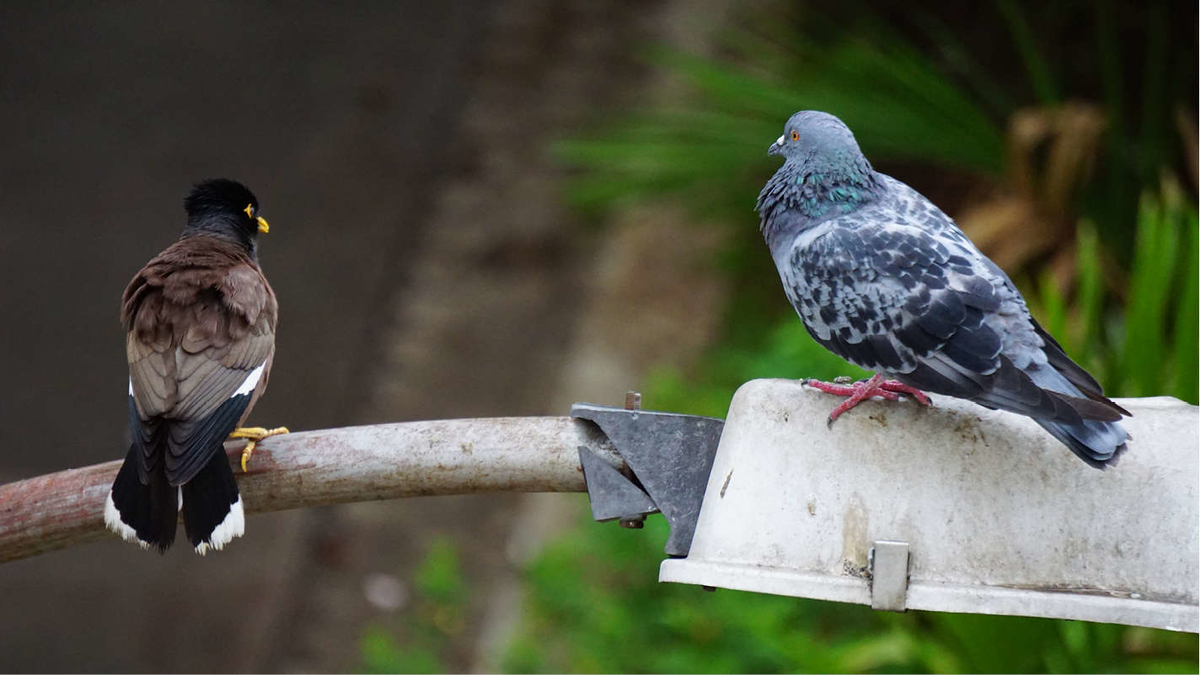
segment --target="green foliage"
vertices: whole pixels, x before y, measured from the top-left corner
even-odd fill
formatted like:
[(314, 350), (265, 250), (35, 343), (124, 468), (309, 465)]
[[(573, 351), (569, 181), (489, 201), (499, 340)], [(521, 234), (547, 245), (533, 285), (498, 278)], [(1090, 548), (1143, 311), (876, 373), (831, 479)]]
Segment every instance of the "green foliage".
[(668, 672), (687, 673), (764, 672), (1195, 672), (1197, 639), (1192, 635), (1089, 623), (1006, 617), (913, 612), (901, 615), (871, 611), (868, 607), (725, 590), (709, 594), (693, 586), (657, 583), (657, 571), (668, 529), (659, 515), (648, 519), (644, 530), (634, 532), (588, 522), (581, 499), (580, 527), (549, 547), (527, 569), (527, 613), (502, 665), (506, 672)]
[(1023, 12), (1014, 0), (997, 0), (996, 4), (1012, 36), (1014, 45), (1021, 57), (1024, 67), (1041, 103), (1046, 104), (1057, 103), (1060, 99), (1057, 86), (1051, 73), (1051, 67), (1041, 54)]
[[(1167, 188), (1161, 200), (1149, 195), (1143, 196), (1138, 220), (1137, 241), (1129, 291), (1131, 301), (1127, 305), (1125, 339), (1118, 386), (1129, 395), (1142, 396), (1171, 391), (1181, 398), (1196, 403), (1197, 337), (1197, 214), (1194, 206), (1184, 202), (1177, 188)], [(1173, 364), (1169, 360), (1173, 355), (1180, 361)]]
[(529, 591), (527, 618), (503, 665), (507, 672), (771, 672), (837, 670), (838, 650), (822, 643), (826, 636), (868, 635), (874, 621), (869, 610), (858, 608), (848, 614), (832, 610), (830, 605), (779, 597), (724, 591), (709, 595), (696, 587), (656, 583), (657, 569), (667, 531), (666, 523), (658, 515), (648, 519), (646, 529), (633, 534), (613, 526), (580, 529), (557, 542), (535, 560), (528, 571)]
[(401, 627), (388, 626), (378, 621), (367, 627), (360, 646), (364, 662), (363, 671), (373, 673), (439, 673), (445, 671), (445, 650), (450, 641), (465, 630), (465, 615), (469, 594), (460, 569), (457, 550), (451, 540), (437, 539), (432, 543), (424, 560), (417, 570), (413, 581), (416, 607), (413, 618)]
[[(987, 173), (998, 173), (1003, 141), (1000, 127), (921, 55), (902, 43), (847, 42), (828, 51), (815, 45), (755, 55), (772, 62), (771, 75), (752, 74), (741, 68), (664, 48), (652, 52), (654, 62), (685, 80), (698, 92), (700, 102), (685, 109), (660, 108), (635, 114), (607, 129), (601, 137), (561, 141), (554, 147), (558, 158), (589, 170), (572, 182), (569, 194), (574, 203), (586, 209), (609, 209), (649, 198), (677, 195), (697, 213), (742, 217), (751, 206), (764, 177), (779, 162), (764, 155), (768, 143), (780, 133), (787, 114), (802, 109), (821, 109), (838, 115), (852, 128), (867, 154), (878, 159), (919, 159)], [(754, 36), (742, 33), (729, 37), (747, 51), (753, 47)]]
[(361, 671), (371, 673), (440, 673), (445, 671), (436, 652), (427, 647), (418, 645), (401, 645), (393, 632), (376, 623), (368, 626), (360, 643), (364, 664)]
[(1038, 294), (1029, 294), (1030, 308), (1052, 334), (1060, 337), (1066, 352), (1095, 374), (1112, 396), (1171, 395), (1194, 404), (1198, 402), (1197, 380), (1200, 324), (1198, 320), (1200, 261), (1197, 208), (1184, 198), (1177, 185), (1165, 181), (1160, 197), (1150, 192), (1142, 196), (1136, 228), (1136, 247), (1129, 279), (1128, 298), (1123, 310), (1116, 296), (1120, 289), (1106, 290), (1102, 283), (1102, 263), (1094, 232), (1087, 222), (1080, 224), (1077, 254), (1078, 290), (1074, 309), (1068, 309), (1066, 299), (1047, 274), (1042, 277)]
[[(742, 224), (765, 177), (778, 164), (765, 158), (765, 146), (780, 133), (787, 115), (802, 109), (822, 109), (841, 117), (853, 130), (865, 152), (876, 164), (911, 162), (998, 179), (1004, 174), (1005, 128), (1015, 111), (1032, 106), (1051, 108), (1064, 101), (1095, 101), (1108, 121), (1096, 177), (1083, 183), (1076, 208), (1095, 224), (1102, 240), (1125, 266), (1140, 193), (1156, 186), (1160, 174), (1186, 162), (1184, 145), (1175, 134), (1175, 114), (1195, 107), (1195, 13), (1167, 0), (1156, 0), (1143, 7), (1071, 1), (1035, 12), (1025, 3), (1003, 0), (969, 13), (940, 12), (937, 6), (904, 5), (900, 22), (886, 13), (888, 3), (817, 2), (798, 8), (779, 1), (718, 34), (723, 48), (718, 56), (700, 56), (666, 48), (651, 49), (649, 60), (661, 70), (683, 81), (694, 95), (683, 105), (656, 106), (616, 121), (593, 137), (560, 142), (554, 147), (558, 158), (583, 170), (568, 190), (578, 206), (594, 211), (616, 208), (639, 200), (675, 197), (703, 218)], [(993, 41), (982, 48), (965, 40), (1007, 34), (1009, 45)], [(1052, 37), (1065, 30), (1073, 40)]]

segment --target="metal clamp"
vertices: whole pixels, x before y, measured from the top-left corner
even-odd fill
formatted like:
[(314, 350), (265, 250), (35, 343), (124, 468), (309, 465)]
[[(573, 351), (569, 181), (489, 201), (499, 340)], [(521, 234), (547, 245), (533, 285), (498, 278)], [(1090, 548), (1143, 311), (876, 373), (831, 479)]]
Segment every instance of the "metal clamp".
[[(720, 419), (661, 412), (616, 408), (577, 403), (571, 408), (571, 417), (594, 422), (611, 442), (629, 469), (630, 477), (612, 467), (585, 447), (580, 447), (579, 452), (594, 519), (598, 521), (619, 520), (624, 527), (640, 527), (647, 513), (662, 512), (671, 529), (664, 551), (670, 556), (685, 557), (689, 550), (714, 457), (724, 424)], [(626, 405), (637, 406), (637, 396)]]
[(906, 611), (906, 599), (908, 580), (909, 546), (907, 542), (884, 540), (876, 540), (871, 550), (871, 605), (873, 609), (900, 612)]

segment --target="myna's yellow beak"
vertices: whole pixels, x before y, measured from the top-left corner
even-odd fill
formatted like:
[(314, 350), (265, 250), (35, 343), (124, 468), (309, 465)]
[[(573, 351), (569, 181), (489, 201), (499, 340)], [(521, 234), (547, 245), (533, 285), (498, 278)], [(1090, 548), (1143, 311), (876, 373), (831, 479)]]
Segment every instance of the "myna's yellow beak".
[(258, 227), (258, 231), (261, 233), (269, 233), (269, 225), (267, 221), (260, 216), (257, 217)]

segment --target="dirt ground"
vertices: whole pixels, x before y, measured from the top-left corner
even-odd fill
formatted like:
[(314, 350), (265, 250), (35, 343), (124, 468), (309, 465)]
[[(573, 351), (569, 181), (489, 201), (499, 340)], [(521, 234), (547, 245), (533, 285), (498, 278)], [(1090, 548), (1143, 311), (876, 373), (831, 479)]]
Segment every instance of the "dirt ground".
[[(0, 13), (0, 114), (6, 189), (0, 192), (0, 364), (7, 377), (0, 404), (2, 482), (123, 456), (125, 366), (116, 306), (123, 286), (145, 260), (174, 240), (183, 222), (181, 200), (191, 182), (218, 174), (242, 180), (255, 190), (273, 230), (262, 240), (262, 260), (282, 305), (272, 384), (251, 421), (302, 429), (425, 418), (564, 413), (578, 396), (615, 404), (651, 358), (686, 338), (695, 350), (712, 329), (717, 290), (700, 279), (687, 287), (694, 301), (631, 308), (620, 300), (681, 279), (673, 264), (692, 249), (691, 236), (667, 213), (620, 225), (618, 237), (581, 225), (561, 201), (563, 169), (551, 162), (545, 145), (562, 133), (585, 130), (646, 93), (648, 75), (633, 56), (640, 45), (678, 33), (679, 9), (670, 3), (448, 0), (440, 3), (378, 2), (347, 8), (325, 4), (216, 3), (187, 9), (153, 3), (6, 6)], [(113, 540), (0, 566), (0, 671), (333, 671), (361, 669), (359, 638), (371, 620), (400, 624), (408, 607), (382, 611), (366, 600), (362, 584), (374, 573), (406, 581), (435, 536), (457, 541), (473, 593), (467, 625), (446, 666), (453, 670), (496, 667), (478, 646), (513, 621), (515, 570), (511, 547), (523, 524), (537, 523), (538, 502), (510, 495), (408, 500), (255, 516), (229, 550), (202, 558), (179, 546), (163, 558)], [(621, 321), (652, 327), (650, 337), (613, 349), (604, 337), (631, 331)], [(662, 317), (687, 311), (691, 326), (681, 329), (662, 331)], [(639, 260), (647, 246), (676, 258)]]

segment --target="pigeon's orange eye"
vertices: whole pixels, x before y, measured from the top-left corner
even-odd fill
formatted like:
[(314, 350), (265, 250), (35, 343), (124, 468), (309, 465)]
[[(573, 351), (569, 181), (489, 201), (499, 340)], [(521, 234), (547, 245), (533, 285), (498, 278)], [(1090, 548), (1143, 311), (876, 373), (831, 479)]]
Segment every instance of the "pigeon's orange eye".
[(793, 130), (790, 135), (791, 140), (794, 142), (799, 140), (800, 136), (798, 132), (794, 130)]

